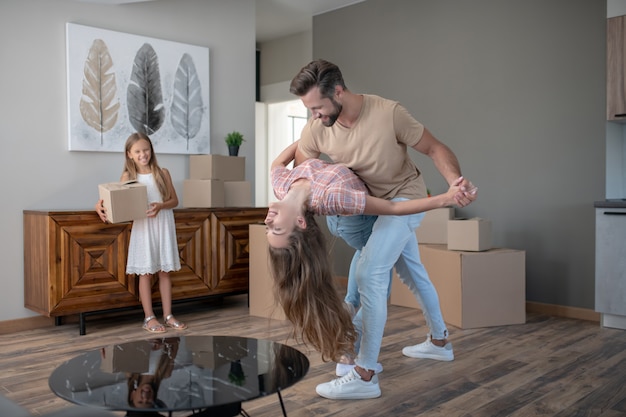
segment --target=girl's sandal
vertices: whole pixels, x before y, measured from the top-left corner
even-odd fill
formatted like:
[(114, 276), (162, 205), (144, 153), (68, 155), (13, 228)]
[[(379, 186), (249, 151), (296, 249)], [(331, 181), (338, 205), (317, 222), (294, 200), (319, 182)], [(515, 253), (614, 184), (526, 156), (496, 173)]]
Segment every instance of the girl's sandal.
[(170, 327), (176, 330), (182, 330), (187, 329), (187, 325), (184, 323), (174, 318), (175, 317), (171, 314), (164, 318), (165, 324), (169, 327)]
[(157, 317), (153, 315), (148, 317), (144, 319), (142, 328), (148, 332), (151, 333), (165, 333), (166, 331), (165, 327), (160, 323), (159, 324), (157, 320), (157, 325), (149, 326), (149, 322), (154, 319), (155, 321)]

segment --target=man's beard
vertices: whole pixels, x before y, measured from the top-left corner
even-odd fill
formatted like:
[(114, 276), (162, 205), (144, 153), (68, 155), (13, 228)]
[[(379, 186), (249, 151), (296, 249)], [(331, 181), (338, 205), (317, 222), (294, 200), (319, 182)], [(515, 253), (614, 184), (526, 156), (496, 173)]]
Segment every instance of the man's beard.
[(331, 99), (330, 99), (334, 107), (335, 111), (331, 114), (327, 115), (328, 119), (327, 121), (322, 121), (322, 124), (327, 127), (330, 127), (334, 125), (342, 111), (342, 106), (341, 104), (336, 102), (332, 97)]

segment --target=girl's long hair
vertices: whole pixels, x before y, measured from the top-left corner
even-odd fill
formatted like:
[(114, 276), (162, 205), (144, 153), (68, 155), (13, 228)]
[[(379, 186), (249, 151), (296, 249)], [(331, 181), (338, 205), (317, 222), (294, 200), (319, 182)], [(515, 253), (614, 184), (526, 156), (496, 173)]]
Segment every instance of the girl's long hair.
[[(153, 408), (166, 408), (165, 403), (157, 397), (161, 382), (166, 378), (170, 377), (174, 368), (175, 360), (179, 346), (180, 338), (176, 337), (150, 340), (143, 341), (147, 345), (145, 350), (150, 351), (152, 343), (163, 343), (162, 350), (153, 379), (149, 383), (152, 387), (155, 396)], [(131, 399), (132, 393), (135, 390), (141, 385), (143, 373), (132, 373), (127, 375), (127, 383), (128, 389), (127, 400), (129, 405), (134, 406)]]
[(323, 361), (338, 361), (342, 354), (353, 355), (356, 332), (352, 319), (335, 287), (331, 265), (325, 238), (311, 211), (305, 210), (306, 229), (297, 228), (291, 233), (287, 248), (277, 248), (269, 247), (270, 269), (274, 279), (276, 298), (282, 307), (288, 320), (292, 322), (296, 337), (311, 345), (321, 353)]
[(153, 177), (162, 197), (163, 201), (167, 200), (171, 197), (169, 187), (168, 189), (162, 169), (159, 167), (152, 143), (148, 136), (139, 132), (135, 132), (128, 137), (125, 146), (125, 160), (124, 171), (129, 173), (129, 180), (137, 180), (137, 168), (133, 160), (129, 158), (128, 154), (133, 145), (140, 140), (146, 140), (150, 146), (151, 155), (149, 164)]

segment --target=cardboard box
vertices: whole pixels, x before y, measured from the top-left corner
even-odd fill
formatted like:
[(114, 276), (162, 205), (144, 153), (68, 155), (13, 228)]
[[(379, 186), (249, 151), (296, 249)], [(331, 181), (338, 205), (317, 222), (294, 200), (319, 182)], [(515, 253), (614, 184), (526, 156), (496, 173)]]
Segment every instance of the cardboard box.
[(220, 349), (215, 350), (214, 341), (213, 336), (204, 336), (200, 337), (194, 337), (186, 338), (185, 342), (189, 351), (193, 352), (192, 359), (192, 363), (204, 369), (216, 369), (221, 366), (248, 356), (249, 352), (247, 348), (247, 342), (244, 338), (241, 342), (240, 348), (228, 350), (227, 352)]
[(405, 307), (413, 308), (422, 310), (416, 298), (406, 285), (400, 280), (394, 268), (393, 274), (391, 290), (389, 300), (389, 304), (394, 305)]
[(209, 180), (185, 179), (183, 183), (183, 208), (200, 208), (223, 207), (225, 206), (224, 190), (224, 183), (220, 180)]
[(447, 243), (447, 231), (448, 221), (454, 218), (454, 208), (444, 208), (434, 209), (426, 212), (420, 225), (415, 232), (419, 243), (438, 244), (443, 244)]
[(114, 223), (126, 222), (148, 217), (146, 213), (148, 209), (147, 188), (146, 186), (135, 181), (129, 181), (127, 182), (118, 182), (99, 184), (99, 196), (103, 201), (103, 205), (106, 210), (107, 218), (109, 222)]
[(225, 207), (252, 207), (252, 195), (251, 182), (247, 181), (224, 181), (224, 191)]
[(218, 155), (207, 154), (205, 155), (190, 155), (189, 160), (189, 179), (218, 179), (224, 181), (241, 181), (245, 180), (245, 158), (241, 157)]
[(284, 312), (282, 308), (274, 296), (274, 281), (269, 270), (269, 260), (268, 245), (266, 235), (266, 228), (264, 224), (249, 224), (249, 315), (268, 318), (279, 320), (286, 320)]
[(101, 352), (101, 361), (100, 368), (103, 372), (112, 373), (122, 372), (131, 373), (145, 373), (149, 371), (150, 359), (150, 351), (148, 350), (142, 351), (138, 349), (128, 350), (119, 349), (119, 345), (110, 345), (103, 348)]
[[(420, 245), (421, 258), (438, 293), (444, 321), (449, 324), (464, 329), (525, 323), (526, 316), (525, 305), (525, 251), (499, 248), (481, 252), (451, 251), (444, 245)], [(390, 304), (416, 307), (417, 303), (407, 287), (396, 277), (392, 287)]]
[(457, 219), (448, 221), (447, 230), (447, 250), (474, 251), (484, 251), (492, 248), (492, 226), (490, 220), (478, 218), (473, 218), (469, 219)]

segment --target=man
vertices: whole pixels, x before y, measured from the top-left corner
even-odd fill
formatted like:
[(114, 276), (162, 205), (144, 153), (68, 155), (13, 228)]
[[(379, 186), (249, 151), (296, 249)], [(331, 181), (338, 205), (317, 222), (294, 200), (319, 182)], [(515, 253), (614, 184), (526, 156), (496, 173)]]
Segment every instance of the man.
[[(396, 102), (375, 96), (355, 94), (348, 90), (338, 66), (323, 60), (316, 60), (304, 67), (291, 82), (290, 91), (301, 98), (302, 102), (312, 112), (312, 117), (303, 129), (296, 156), (296, 165), (309, 158), (316, 158), (323, 152), (334, 161), (348, 166), (362, 179), (373, 196), (398, 201), (426, 197), (426, 188), (422, 176), (408, 155), (407, 145), (430, 157), (439, 171), (450, 185), (461, 176), (460, 166), (454, 153), (411, 116), (406, 109)], [(422, 306), (431, 333), (425, 342), (403, 348), (403, 355), (449, 361), (454, 359), (451, 343), (447, 341), (448, 333), (442, 318), (437, 293), (420, 260), (415, 232), (424, 214), (402, 216), (337, 216), (328, 218), (330, 230), (359, 251), (354, 277), (358, 286), (361, 307), (354, 319), (355, 325), (361, 331), (361, 338), (357, 343), (355, 365), (345, 376), (320, 385), (315, 389), (320, 396), (333, 399), (362, 399), (379, 397), (381, 393), (375, 372), (387, 315), (387, 295), (391, 269), (395, 266), (401, 280), (410, 288)], [(476, 190), (468, 180), (463, 179), (456, 200), (461, 208), (476, 199)]]

